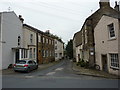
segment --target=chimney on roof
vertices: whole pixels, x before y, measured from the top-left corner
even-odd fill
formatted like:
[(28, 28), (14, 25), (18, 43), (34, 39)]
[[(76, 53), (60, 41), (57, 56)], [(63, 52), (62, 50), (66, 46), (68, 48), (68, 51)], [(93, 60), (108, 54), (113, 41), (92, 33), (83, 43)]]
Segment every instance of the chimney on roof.
[(101, 9), (102, 8), (110, 7), (110, 3), (109, 0), (100, 0), (99, 4)]
[(46, 34), (50, 34), (50, 30), (46, 30), (45, 34), (46, 32)]
[(115, 1), (115, 5), (114, 9), (118, 11), (120, 11), (119, 8), (120, 7), (117, 3), (117, 1)]
[(19, 15), (19, 18), (22, 23), (24, 22), (24, 18), (23, 20), (22, 15)]

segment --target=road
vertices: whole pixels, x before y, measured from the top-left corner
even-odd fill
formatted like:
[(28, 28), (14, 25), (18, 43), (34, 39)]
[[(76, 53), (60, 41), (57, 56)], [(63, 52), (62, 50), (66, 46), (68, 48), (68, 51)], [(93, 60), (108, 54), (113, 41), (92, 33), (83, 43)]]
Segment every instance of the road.
[(64, 60), (57, 64), (46, 69), (42, 70), (36, 70), (29, 73), (22, 73), (18, 72), (13, 74), (7, 75), (3, 75), (2, 78), (2, 87), (5, 88), (118, 88), (118, 80), (107, 79), (98, 77), (87, 76), (83, 75), (79, 75), (75, 74), (75, 70), (74, 72), (71, 67), (72, 63), (70, 60)]

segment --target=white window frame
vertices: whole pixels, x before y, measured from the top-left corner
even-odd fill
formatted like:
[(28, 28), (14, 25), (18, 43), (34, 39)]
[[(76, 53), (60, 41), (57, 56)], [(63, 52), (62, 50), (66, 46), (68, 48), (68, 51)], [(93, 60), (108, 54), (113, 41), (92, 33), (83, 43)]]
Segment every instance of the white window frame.
[(30, 34), (30, 44), (33, 44), (33, 34)]
[(119, 58), (118, 53), (110, 53), (110, 64), (111, 68), (114, 68), (119, 69)]
[(86, 44), (88, 40), (87, 39), (87, 30), (85, 28), (85, 44)]
[(55, 46), (55, 50), (57, 50), (57, 46)]
[(30, 48), (29, 53), (29, 58), (33, 58), (32, 55), (32, 48)]
[(41, 35), (38, 35), (38, 41), (41, 42)]
[(36, 48), (34, 48), (33, 51), (33, 57), (36, 58)]
[(45, 43), (45, 37), (43, 37), (43, 43)]
[(58, 57), (58, 55), (59, 54), (55, 53), (55, 57)]
[(24, 51), (25, 50), (21, 49), (21, 58), (24, 58)]
[(18, 36), (18, 46), (22, 45), (21, 44), (21, 38), (22, 37)]
[[(112, 23), (108, 25), (109, 38), (110, 39), (114, 39), (115, 37), (115, 32), (114, 23)], [(112, 35), (114, 36), (111, 36)]]

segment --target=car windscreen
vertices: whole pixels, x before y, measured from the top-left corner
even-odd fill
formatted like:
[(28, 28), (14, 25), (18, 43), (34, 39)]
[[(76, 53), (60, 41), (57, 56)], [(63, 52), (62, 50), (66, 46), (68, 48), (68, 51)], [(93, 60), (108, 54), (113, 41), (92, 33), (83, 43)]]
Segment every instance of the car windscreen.
[(20, 61), (16, 62), (19, 64), (25, 64), (27, 62), (22, 60)]

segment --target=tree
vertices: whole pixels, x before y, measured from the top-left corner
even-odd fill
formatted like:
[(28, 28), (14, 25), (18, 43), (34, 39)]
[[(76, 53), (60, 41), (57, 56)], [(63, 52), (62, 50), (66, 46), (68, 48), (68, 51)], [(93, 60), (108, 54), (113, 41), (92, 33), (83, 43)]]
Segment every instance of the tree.
[(66, 52), (67, 56), (71, 59), (73, 58), (73, 40), (71, 38), (70, 42), (69, 40), (66, 46)]

